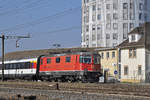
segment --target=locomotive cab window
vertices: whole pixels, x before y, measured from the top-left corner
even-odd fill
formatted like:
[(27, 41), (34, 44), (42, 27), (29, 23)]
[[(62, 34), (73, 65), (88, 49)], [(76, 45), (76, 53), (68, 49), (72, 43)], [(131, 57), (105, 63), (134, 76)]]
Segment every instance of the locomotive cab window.
[(60, 63), (60, 57), (57, 57), (56, 59), (56, 63)]
[(94, 55), (94, 64), (100, 64), (100, 56), (98, 55)]
[(47, 60), (47, 64), (50, 64), (51, 63), (51, 59), (49, 57)]
[(66, 62), (71, 62), (71, 57), (66, 57)]
[(91, 56), (80, 56), (80, 63), (85, 63), (90, 64), (91, 62)]

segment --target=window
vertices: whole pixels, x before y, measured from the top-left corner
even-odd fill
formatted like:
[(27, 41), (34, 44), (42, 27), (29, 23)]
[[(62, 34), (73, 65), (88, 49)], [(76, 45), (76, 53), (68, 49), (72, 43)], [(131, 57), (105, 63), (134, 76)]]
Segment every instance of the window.
[(89, 25), (86, 25), (86, 32), (89, 32)]
[(128, 69), (129, 71), (128, 67), (129, 66), (124, 66), (124, 75), (128, 75)]
[(128, 3), (123, 3), (123, 19), (126, 20), (128, 19)]
[(106, 39), (110, 39), (110, 34), (106, 34)]
[(86, 63), (90, 64), (91, 62), (91, 56), (80, 56), (80, 63)]
[(56, 63), (60, 63), (60, 57), (57, 57), (56, 59)]
[(95, 29), (95, 25), (92, 25), (92, 31), (93, 31), (97, 30)]
[(118, 9), (118, 0), (113, 0), (113, 9), (116, 10)]
[(101, 9), (101, 5), (99, 4), (97, 8), (98, 11), (102, 10)]
[(135, 58), (136, 56), (136, 49), (134, 47), (133, 49), (129, 49), (129, 58)]
[(128, 27), (128, 23), (123, 23), (123, 39), (127, 39)]
[(5, 67), (5, 69), (9, 69), (10, 64), (6, 64)]
[(106, 16), (106, 20), (109, 21), (111, 20), (111, 15), (108, 13)]
[(142, 10), (143, 8), (143, 4), (141, 2), (139, 5), (139, 10)]
[(129, 49), (129, 58), (133, 57), (132, 56), (132, 49)]
[(94, 64), (100, 64), (100, 56), (98, 55), (94, 55)]
[[(31, 68), (30, 67), (30, 62), (26, 62), (25, 65), (25, 69)], [(43, 60), (42, 59), (42, 61), (43, 61)]]
[(118, 34), (117, 33), (113, 33), (113, 40), (118, 40)]
[(136, 57), (136, 49), (133, 49), (133, 57)]
[(112, 58), (115, 58), (115, 52), (112, 52)]
[(132, 35), (132, 41), (135, 41), (135, 35)]
[(0, 64), (0, 70), (2, 70), (2, 64)]
[(130, 23), (130, 31), (133, 30), (134, 26), (134, 23)]
[(97, 20), (101, 20), (101, 15), (99, 13), (97, 16)]
[(110, 8), (110, 4), (106, 4), (106, 9), (109, 10)]
[(138, 75), (141, 75), (142, 73), (142, 69), (141, 65), (138, 65)]
[(111, 29), (111, 24), (109, 23), (106, 24), (106, 29)]
[(106, 53), (106, 57), (108, 60), (109, 56), (109, 52)]
[(47, 60), (47, 64), (51, 63), (51, 59), (49, 57)]
[(142, 18), (142, 13), (140, 13), (139, 16), (139, 20), (143, 19)]
[(101, 25), (99, 25), (101, 24), (97, 25), (97, 30), (101, 30)]
[(113, 19), (116, 19), (114, 20), (118, 19), (118, 14), (116, 13), (113, 14)]
[(71, 57), (66, 57), (66, 62), (71, 62)]
[(43, 63), (43, 59), (41, 59), (41, 66)]
[(92, 16), (92, 21), (96, 21), (96, 15), (94, 13)]
[(85, 22), (88, 23), (89, 21), (89, 15), (87, 15), (85, 19)]
[(128, 9), (128, 3), (123, 3), (123, 9)]
[(113, 29), (118, 29), (118, 24), (117, 23), (113, 23)]
[(96, 41), (96, 34), (92, 34), (92, 41)]
[(96, 5), (93, 5), (92, 8), (93, 11), (97, 10), (96, 9)]

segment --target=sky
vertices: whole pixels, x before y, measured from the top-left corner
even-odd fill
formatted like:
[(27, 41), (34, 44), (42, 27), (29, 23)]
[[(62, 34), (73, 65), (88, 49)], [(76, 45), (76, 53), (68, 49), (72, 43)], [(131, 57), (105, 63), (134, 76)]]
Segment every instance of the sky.
[[(79, 47), (81, 43), (81, 0), (0, 0), (0, 35), (3, 34), (6, 36), (25, 36), (29, 34), (30, 34), (31, 38), (25, 39), (20, 39), (18, 42), (19, 48), (16, 48), (16, 39), (5, 39), (5, 53), (17, 51), (32, 50), (45, 49), (56, 48), (52, 45), (55, 44), (60, 44), (62, 49), (63, 48)], [(1, 54), (1, 39), (0, 41), (0, 56)]]

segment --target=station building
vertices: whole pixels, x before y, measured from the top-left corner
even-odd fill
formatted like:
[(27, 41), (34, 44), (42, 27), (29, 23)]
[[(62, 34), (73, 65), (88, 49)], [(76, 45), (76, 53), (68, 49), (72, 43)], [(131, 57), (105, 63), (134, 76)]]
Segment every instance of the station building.
[(103, 74), (105, 70), (106, 71), (108, 72), (108, 76), (114, 77), (114, 78), (118, 79), (119, 78), (119, 74), (118, 71), (119, 73), (118, 66), (118, 48), (114, 47), (115, 48), (97, 48), (96, 50), (98, 51), (101, 56), (101, 64), (102, 72)]

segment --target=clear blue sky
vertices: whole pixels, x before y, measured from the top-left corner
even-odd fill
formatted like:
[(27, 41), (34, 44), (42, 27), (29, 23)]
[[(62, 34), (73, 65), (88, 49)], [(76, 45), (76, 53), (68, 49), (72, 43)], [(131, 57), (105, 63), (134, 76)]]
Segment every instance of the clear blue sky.
[[(0, 0), (0, 34), (3, 33), (6, 35), (26, 35), (30, 33), (32, 38), (28, 39), (21, 39), (19, 42), (19, 48), (16, 48), (16, 40), (5, 40), (5, 53), (9, 52), (27, 50), (40, 49), (44, 49), (55, 48), (51, 45), (57, 43), (61, 44), (62, 48), (65, 47), (76, 47), (80, 46), (81, 40), (81, 0)], [(1, 46), (0, 48), (0, 56), (1, 54)], [(0, 46), (1, 44), (1, 39), (0, 41)]]

